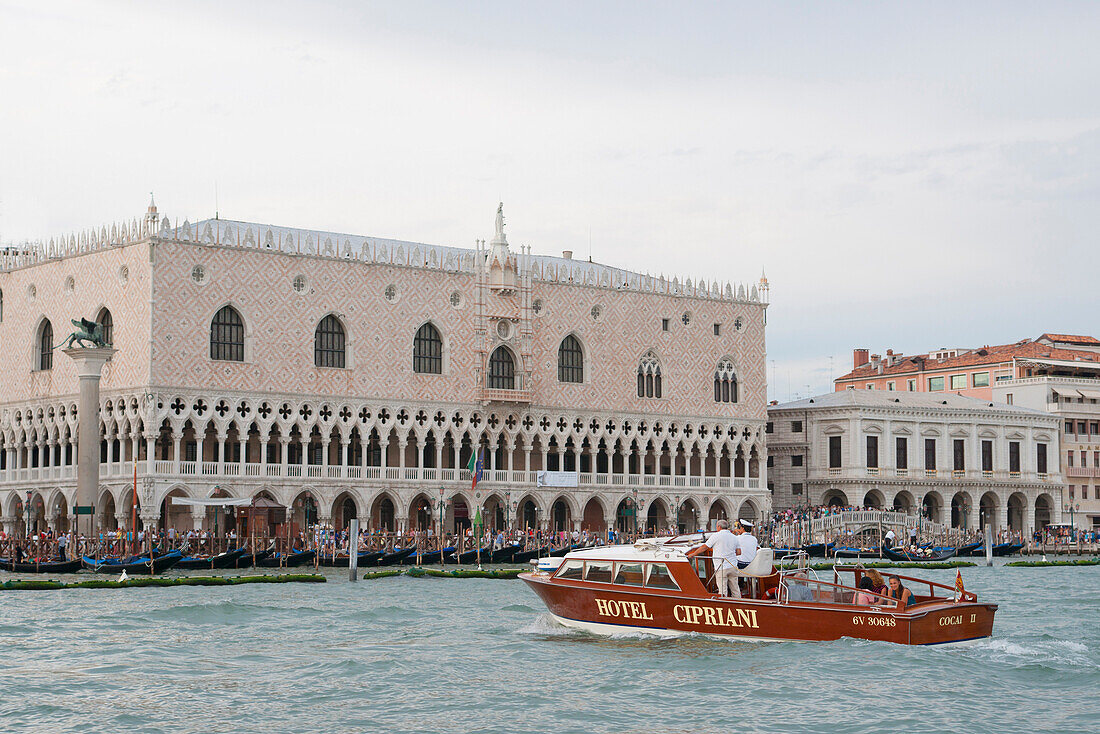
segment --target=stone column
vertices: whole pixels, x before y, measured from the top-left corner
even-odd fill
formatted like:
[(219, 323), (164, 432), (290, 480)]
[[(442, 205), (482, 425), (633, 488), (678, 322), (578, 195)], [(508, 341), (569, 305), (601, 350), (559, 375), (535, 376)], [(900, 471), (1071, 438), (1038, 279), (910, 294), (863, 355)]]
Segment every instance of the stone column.
[[(99, 426), (100, 382), (103, 365), (112, 358), (116, 350), (110, 347), (97, 348), (70, 348), (63, 351), (76, 363), (79, 381), (77, 487), (73, 504), (74, 520), (73, 529), (79, 531), (77, 507), (92, 507), (95, 503), (99, 485), (100, 445)], [(96, 530), (94, 513), (91, 517), (92, 533)]]

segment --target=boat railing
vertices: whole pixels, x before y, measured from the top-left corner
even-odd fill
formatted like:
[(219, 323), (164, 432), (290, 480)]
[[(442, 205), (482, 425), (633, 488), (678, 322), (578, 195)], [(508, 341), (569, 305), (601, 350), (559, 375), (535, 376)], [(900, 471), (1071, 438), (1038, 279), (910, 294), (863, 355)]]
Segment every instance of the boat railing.
[[(913, 604), (929, 601), (956, 598), (956, 591), (954, 587), (941, 583), (919, 578), (897, 574), (890, 574), (890, 576), (896, 576), (904, 586), (909, 581), (908, 587), (913, 597)], [(844, 566), (836, 565), (834, 569), (834, 575), (839, 579), (839, 573), (843, 571), (858, 572), (856, 576), (856, 584), (866, 571), (861, 565)], [(962, 594), (957, 596), (957, 601), (964, 602), (977, 602), (976, 594), (964, 590)], [(918, 595), (914, 587), (920, 587), (927, 586), (928, 594), (924, 596)], [(949, 592), (943, 595), (937, 595), (937, 589)]]
[[(802, 569), (792, 569), (780, 572), (779, 590), (777, 596), (778, 601), (783, 604), (801, 601), (817, 603), (840, 604), (883, 608), (893, 610), (897, 609), (899, 602), (887, 596), (840, 584), (807, 577)], [(804, 589), (800, 594), (808, 594), (813, 598), (799, 598), (791, 599), (791, 587)], [(860, 593), (872, 598), (870, 604), (856, 604)]]

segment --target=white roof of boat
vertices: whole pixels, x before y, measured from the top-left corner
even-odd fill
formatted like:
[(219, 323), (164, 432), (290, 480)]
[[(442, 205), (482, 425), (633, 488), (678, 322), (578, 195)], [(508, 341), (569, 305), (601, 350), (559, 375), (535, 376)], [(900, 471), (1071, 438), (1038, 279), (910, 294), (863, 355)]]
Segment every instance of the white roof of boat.
[(650, 561), (685, 560), (686, 551), (702, 542), (700, 537), (697, 542), (671, 545), (667, 542), (673, 538), (662, 538), (651, 540), (647, 539), (633, 544), (616, 545), (592, 548), (570, 552), (565, 558), (569, 559), (596, 560)]

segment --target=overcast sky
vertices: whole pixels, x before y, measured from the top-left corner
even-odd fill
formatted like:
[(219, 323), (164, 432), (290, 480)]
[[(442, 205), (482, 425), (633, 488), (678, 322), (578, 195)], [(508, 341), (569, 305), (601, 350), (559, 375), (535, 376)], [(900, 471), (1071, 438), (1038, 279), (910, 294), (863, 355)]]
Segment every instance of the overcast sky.
[(764, 266), (773, 289), (768, 331), (770, 396), (782, 400), (823, 391), (850, 366), (853, 346), (919, 352), (939, 347), (1004, 343), (1050, 331), (1097, 334), (1100, 299), (1100, 3), (687, 3), (263, 2), (0, 2), (0, 242), (33, 239), (140, 215), (152, 190), (163, 214), (193, 221), (213, 215), (216, 189), (222, 217), (460, 246), (491, 236), (496, 201), (504, 200), (510, 241), (550, 255), (568, 249), (607, 264), (669, 275), (755, 282)]

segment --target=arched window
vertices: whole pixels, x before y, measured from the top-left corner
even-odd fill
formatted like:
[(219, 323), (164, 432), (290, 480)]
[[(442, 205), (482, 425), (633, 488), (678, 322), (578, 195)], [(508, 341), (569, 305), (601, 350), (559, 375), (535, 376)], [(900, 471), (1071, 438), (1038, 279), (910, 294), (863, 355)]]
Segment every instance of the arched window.
[(647, 351), (639, 363), (637, 374), (637, 397), (654, 398), (662, 398), (662, 376), (659, 358), (653, 351)]
[(38, 340), (37, 370), (52, 370), (53, 340), (53, 335), (52, 324), (47, 318), (42, 323), (39, 329)]
[(211, 322), (210, 339), (210, 358), (215, 360), (244, 362), (244, 325), (241, 316), (232, 306), (226, 305), (218, 311)]
[(583, 383), (583, 354), (579, 340), (573, 335), (567, 335), (560, 344), (558, 358), (558, 373), (560, 382)]
[(515, 364), (511, 351), (506, 347), (500, 346), (490, 355), (487, 386), (491, 389), (515, 389)]
[(331, 314), (324, 317), (319, 323), (315, 331), (315, 365), (319, 367), (344, 368), (346, 366), (345, 333), (343, 325), (336, 316)]
[(419, 328), (414, 337), (413, 362), (413, 369), (415, 373), (435, 374), (442, 374), (442, 340), (438, 330), (432, 323), (425, 323)]
[(737, 403), (739, 398), (738, 380), (731, 360), (723, 359), (718, 363), (714, 377), (714, 390), (715, 402), (726, 403)]
[(95, 321), (102, 326), (104, 341), (107, 345), (113, 345), (113, 318), (111, 312), (106, 308), (102, 308)]

